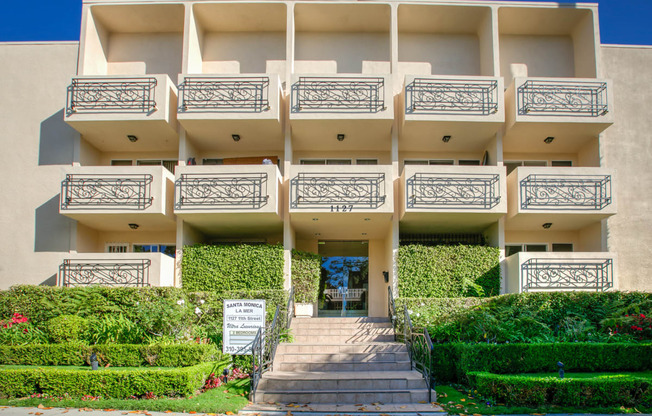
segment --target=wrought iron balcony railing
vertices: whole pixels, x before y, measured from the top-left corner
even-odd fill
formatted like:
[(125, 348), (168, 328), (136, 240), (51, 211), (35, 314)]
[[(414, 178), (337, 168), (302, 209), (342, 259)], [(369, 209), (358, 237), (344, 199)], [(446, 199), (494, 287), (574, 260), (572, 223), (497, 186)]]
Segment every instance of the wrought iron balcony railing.
[(115, 175), (109, 174), (99, 175), (80, 175), (68, 174), (61, 185), (61, 210), (86, 209), (124, 209), (143, 210), (152, 205), (151, 187), (153, 176), (148, 174), (134, 175)]
[(571, 210), (601, 210), (612, 203), (611, 190), (611, 175), (548, 175), (532, 174), (521, 180), (520, 187), (521, 209), (536, 210), (564, 209)]
[(500, 186), (499, 175), (484, 174), (416, 173), (406, 180), (406, 202), (407, 208), (420, 209), (490, 209), (496, 206), (500, 201)]
[(106, 113), (111, 112), (133, 112), (148, 113), (156, 109), (155, 90), (158, 81), (154, 78), (133, 78), (129, 79), (123, 78), (118, 79), (108, 78), (82, 78), (73, 80), (67, 91), (67, 102), (66, 111), (67, 115), (83, 112), (87, 113), (98, 112)]
[(259, 113), (270, 109), (268, 94), (270, 81), (268, 77), (185, 77), (184, 81), (179, 85), (180, 99), (178, 112), (202, 111), (225, 112), (244, 112)]
[(548, 81), (527, 81), (517, 88), (518, 112), (521, 115), (585, 116), (590, 117), (598, 117), (607, 114), (608, 110), (607, 83), (603, 82)]
[(149, 286), (149, 269), (152, 261), (145, 259), (140, 259), (113, 261), (105, 259), (99, 260), (73, 260), (65, 259), (59, 269), (61, 285), (65, 287), (78, 286), (98, 285), (111, 286), (125, 286), (138, 287)]
[(330, 208), (330, 212), (350, 212), (356, 209), (366, 208), (377, 209), (385, 203), (385, 173), (373, 174), (326, 174), (300, 173), (291, 180), (291, 208), (298, 209), (316, 209)]
[(176, 194), (175, 207), (180, 210), (227, 209), (259, 209), (267, 204), (269, 197), (267, 191), (267, 185), (268, 177), (267, 173), (255, 173), (251, 174), (182, 174), (176, 182)]
[(293, 113), (377, 113), (386, 109), (384, 101), (385, 87), (383, 78), (371, 77), (300, 77), (298, 82), (292, 85), (292, 104), (291, 109)]
[(529, 259), (521, 265), (522, 289), (525, 293), (532, 290), (590, 290), (603, 291), (613, 287), (613, 259), (574, 259), (570, 260), (558, 259)]
[(474, 115), (488, 115), (495, 114), (498, 110), (498, 83), (494, 80), (456, 80), (444, 79), (416, 78), (405, 87), (405, 114), (451, 114)]

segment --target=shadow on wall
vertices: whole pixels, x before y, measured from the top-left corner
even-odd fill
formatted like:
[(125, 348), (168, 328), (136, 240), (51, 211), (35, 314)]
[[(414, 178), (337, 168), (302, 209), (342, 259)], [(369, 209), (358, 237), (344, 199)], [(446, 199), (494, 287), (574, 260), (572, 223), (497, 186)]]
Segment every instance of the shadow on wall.
[(74, 147), (75, 143), (80, 137), (79, 133), (64, 122), (64, 109), (61, 110), (41, 122), (40, 131), (39, 158), (38, 165), (71, 165), (74, 160)]
[(34, 248), (34, 252), (69, 252), (71, 248), (70, 245), (70, 228), (74, 221), (64, 216), (59, 214), (59, 196), (58, 194), (34, 210), (35, 212), (35, 225)]
[(57, 286), (57, 274), (54, 274), (39, 284), (39, 285), (44, 286)]

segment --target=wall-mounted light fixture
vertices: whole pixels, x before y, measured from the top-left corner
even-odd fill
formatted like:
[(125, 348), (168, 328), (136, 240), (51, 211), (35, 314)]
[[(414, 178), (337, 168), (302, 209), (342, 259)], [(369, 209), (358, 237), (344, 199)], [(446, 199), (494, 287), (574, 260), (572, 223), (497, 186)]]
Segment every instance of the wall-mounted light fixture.
[(384, 271), (382, 272), (384, 279), (385, 283), (388, 283), (389, 281), (389, 273), (388, 271)]
[(139, 225), (135, 223), (128, 223), (129, 227), (133, 230), (137, 230), (139, 227)]
[(232, 139), (236, 142), (240, 141), (241, 138), (239, 134), (232, 134)]
[(554, 141), (555, 137), (551, 136), (549, 136), (544, 139), (544, 143), (549, 144), (550, 144)]
[(447, 143), (451, 140), (452, 136), (448, 135), (446, 135), (442, 137), (442, 141), (445, 143)]
[(134, 135), (127, 135), (127, 139), (128, 138), (130, 142), (134, 143), (138, 141), (138, 137)]
[(552, 223), (545, 223), (541, 226), (545, 229), (550, 229), (552, 225)]
[(337, 140), (341, 142), (342, 141), (345, 139), (345, 134), (339, 133), (341, 134), (337, 134)]

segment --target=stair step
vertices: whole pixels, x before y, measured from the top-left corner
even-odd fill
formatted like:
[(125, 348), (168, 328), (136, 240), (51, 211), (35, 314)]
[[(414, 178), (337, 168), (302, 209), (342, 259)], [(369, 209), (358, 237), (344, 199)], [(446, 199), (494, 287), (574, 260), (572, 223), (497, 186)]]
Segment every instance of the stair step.
[[(321, 403), (344, 404), (381, 403), (385, 404), (394, 403), (413, 403), (424, 402), (428, 400), (428, 389), (396, 390), (353, 390), (349, 391), (325, 390), (313, 392), (300, 391), (276, 391), (259, 389), (256, 393), (257, 402), (301, 403)], [(374, 408), (366, 408), (371, 411)]]
[(371, 342), (394, 342), (394, 335), (384, 334), (378, 334), (376, 335), (293, 335), (294, 341), (301, 343), (313, 343), (336, 344), (366, 343)]
[(361, 329), (384, 328), (393, 328), (392, 324), (388, 322), (367, 323), (363, 322), (347, 323), (349, 322), (335, 324), (323, 322), (322, 323), (302, 321), (303, 322), (295, 322), (293, 321), (291, 325), (291, 330), (314, 329), (330, 328), (345, 329)]
[(383, 323), (392, 322), (386, 317), (315, 317), (311, 318), (293, 318), (292, 324), (311, 322), (309, 323), (327, 323), (331, 324), (354, 323)]
[(305, 391), (316, 392), (324, 390), (342, 391), (357, 390), (405, 390), (425, 388), (425, 382), (421, 374), (415, 371), (378, 371), (344, 372), (307, 372), (285, 371), (273, 371), (266, 374), (260, 381), (259, 388), (264, 390), (285, 391)]
[(396, 361), (393, 360), (389, 361), (359, 362), (274, 362), (274, 369), (280, 371), (305, 372), (334, 371), (357, 371), (408, 371), (412, 368), (410, 361)]
[(344, 344), (330, 343), (320, 344), (311, 342), (305, 343), (296, 342), (292, 343), (280, 343), (277, 349), (277, 354), (284, 354), (288, 353), (293, 354), (302, 353), (345, 354), (368, 353), (400, 353), (407, 352), (407, 348), (404, 344), (393, 342), (374, 342), (350, 344)]
[(284, 352), (276, 354), (275, 361), (281, 362), (298, 363), (316, 362), (327, 363), (360, 363), (386, 361), (409, 361), (409, 355), (407, 351), (399, 352), (371, 352), (349, 353), (340, 353), (306, 352), (292, 353)]
[(382, 327), (346, 328), (331, 327), (315, 328), (304, 328), (301, 327), (297, 328), (292, 328), (291, 332), (294, 337), (301, 336), (352, 336), (375, 335), (389, 335), (393, 337), (394, 331), (392, 327)]

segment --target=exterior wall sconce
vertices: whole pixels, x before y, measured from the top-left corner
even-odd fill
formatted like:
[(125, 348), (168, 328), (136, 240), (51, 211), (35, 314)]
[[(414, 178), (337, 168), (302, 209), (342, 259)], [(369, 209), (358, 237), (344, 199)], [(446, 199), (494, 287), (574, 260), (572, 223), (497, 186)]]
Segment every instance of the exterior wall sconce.
[(128, 223), (129, 227), (133, 230), (137, 230), (139, 227), (139, 225), (135, 223)]
[(345, 139), (345, 134), (340, 134), (342, 133), (338, 134), (337, 135), (337, 140), (341, 142), (342, 141)]
[(389, 273), (388, 271), (384, 271), (382, 272), (385, 283), (388, 283), (389, 281)]
[(550, 229), (552, 225), (552, 223), (545, 223), (541, 226), (545, 229)]
[(138, 141), (138, 137), (134, 135), (127, 135), (127, 139), (128, 138), (130, 142), (134, 143)]
[(232, 139), (236, 142), (240, 141), (241, 138), (239, 134), (232, 134)]
[(555, 137), (551, 136), (544, 138), (544, 143), (549, 144), (550, 144), (554, 141)]
[(452, 136), (448, 135), (446, 135), (442, 137), (442, 141), (445, 143), (447, 143), (451, 140)]

